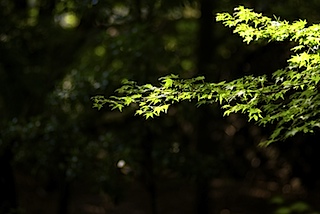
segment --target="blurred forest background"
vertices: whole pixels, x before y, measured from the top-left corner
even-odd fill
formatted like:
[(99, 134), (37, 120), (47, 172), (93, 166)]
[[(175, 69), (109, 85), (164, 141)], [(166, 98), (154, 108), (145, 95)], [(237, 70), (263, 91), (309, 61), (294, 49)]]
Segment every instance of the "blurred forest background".
[(249, 0), (243, 1), (227, 0), (49, 0), (0, 0), (0, 213), (51, 214), (163, 214), (264, 214), (317, 213), (320, 209), (319, 174), (319, 135), (307, 136), (300, 135), (285, 142), (276, 143), (266, 148), (260, 148), (256, 145), (269, 134), (268, 128), (262, 129), (246, 121), (245, 117), (236, 114), (223, 119), (217, 106), (204, 106), (196, 108), (193, 103), (185, 103), (171, 108), (168, 115), (147, 121), (141, 117), (133, 116), (133, 109), (121, 113), (105, 108), (99, 111), (92, 109), (91, 97), (99, 94), (110, 96), (120, 84), (123, 78), (136, 80), (140, 83), (155, 83), (159, 77), (173, 73), (185, 78), (204, 75), (208, 81), (230, 80), (248, 74), (268, 74), (286, 65), (290, 43), (257, 44), (248, 46), (229, 30), (214, 21), (216, 12), (232, 11), (237, 5), (243, 5), (269, 16), (275, 15), (288, 20), (306, 19), (310, 23), (320, 22), (320, 2), (316, 0), (303, 1), (299, 0)]

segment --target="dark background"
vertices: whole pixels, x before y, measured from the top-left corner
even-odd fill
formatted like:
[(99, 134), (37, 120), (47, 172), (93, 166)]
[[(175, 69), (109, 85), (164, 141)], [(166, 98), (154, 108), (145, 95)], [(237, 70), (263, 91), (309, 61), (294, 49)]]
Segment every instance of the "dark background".
[(215, 82), (232, 79), (246, 75), (270, 74), (277, 69), (286, 66), (291, 43), (252, 44), (248, 46), (229, 30), (213, 20), (217, 12), (232, 12), (235, 6), (244, 5), (271, 17), (275, 15), (288, 20), (306, 19), (310, 23), (317, 23), (320, 18), (320, 2), (315, 0), (302, 1), (298, 0), (269, 1), (203, 0), (43, 0), (1, 0), (0, 5), (0, 213), (51, 214), (107, 214), (112, 213), (131, 214), (257, 214), (317, 213), (320, 209), (318, 165), (319, 161), (319, 135), (305, 136), (299, 135), (284, 142), (275, 143), (267, 148), (258, 147), (259, 142), (267, 137), (272, 127), (260, 128), (241, 115), (232, 115), (224, 119), (217, 105), (195, 107), (194, 103), (184, 103), (171, 107), (168, 114), (150, 121), (134, 115), (134, 109), (129, 108), (122, 113), (105, 108), (99, 111), (92, 108), (91, 97), (100, 94), (111, 96), (123, 78), (135, 80), (140, 84), (157, 82), (158, 77), (173, 73), (185, 78), (204, 75), (207, 81)]

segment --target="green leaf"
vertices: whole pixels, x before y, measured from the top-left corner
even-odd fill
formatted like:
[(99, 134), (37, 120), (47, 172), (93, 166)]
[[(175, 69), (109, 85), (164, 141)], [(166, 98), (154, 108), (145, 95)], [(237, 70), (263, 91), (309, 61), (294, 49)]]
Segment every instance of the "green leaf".
[(146, 119), (151, 118), (149, 117), (153, 118), (154, 114), (153, 112), (146, 112), (144, 115)]
[(168, 88), (172, 87), (173, 83), (173, 80), (168, 78), (169, 79), (165, 79), (164, 82), (164, 88)]
[(121, 113), (122, 111), (122, 110), (124, 106), (124, 105), (118, 103), (116, 104), (115, 104), (113, 108), (110, 110), (118, 109)]

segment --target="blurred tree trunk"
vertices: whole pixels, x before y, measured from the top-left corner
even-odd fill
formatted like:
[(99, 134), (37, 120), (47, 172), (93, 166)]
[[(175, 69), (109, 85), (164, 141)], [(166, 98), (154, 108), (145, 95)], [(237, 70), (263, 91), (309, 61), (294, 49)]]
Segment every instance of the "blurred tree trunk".
[(58, 214), (66, 214), (68, 213), (68, 209), (70, 200), (70, 186), (71, 182), (67, 179), (66, 171), (65, 174), (62, 179), (61, 182), (59, 190), (60, 192), (59, 191), (60, 196), (59, 201), (59, 210)]
[(157, 201), (156, 188), (156, 184), (154, 172), (154, 162), (152, 154), (153, 152), (153, 140), (154, 138), (152, 134), (150, 129), (147, 127), (145, 127), (147, 132), (145, 137), (141, 143), (141, 145), (143, 153), (142, 164), (141, 162), (142, 168), (142, 180), (143, 180), (150, 198), (151, 212), (153, 214), (157, 214)]
[[(201, 0), (201, 16), (199, 20), (199, 32), (198, 39), (199, 37), (198, 56), (198, 75), (204, 75), (210, 78), (210, 76), (217, 76), (214, 74), (212, 75), (212, 69), (210, 65), (212, 64), (212, 58), (214, 49), (213, 32), (213, 16), (212, 14), (214, 6), (214, 2), (211, 0)], [(202, 171), (198, 173), (196, 181), (196, 214), (207, 214), (210, 212), (209, 207), (209, 202), (210, 182), (211, 178), (206, 175), (208, 174)], [(197, 115), (199, 116), (196, 120), (196, 125), (197, 129), (196, 134), (196, 150), (201, 154), (207, 153), (207, 143), (209, 137), (205, 130), (207, 125), (206, 120), (206, 111), (202, 111)]]
[(11, 164), (13, 156), (12, 152), (10, 147), (7, 147), (0, 156), (0, 187), (0, 213), (9, 213), (16, 209), (17, 207), (16, 195), (15, 190), (15, 185), (13, 171)]
[(198, 75), (203, 75), (212, 73), (212, 68), (210, 68), (210, 64), (212, 64), (212, 58), (214, 51), (213, 30), (213, 20), (214, 18), (212, 12), (213, 12), (214, 4), (212, 0), (201, 0), (201, 16), (199, 20), (199, 32), (198, 39), (199, 37), (198, 56)]
[[(141, 163), (141, 177), (140, 179), (145, 187), (148, 194), (151, 212), (153, 214), (157, 214), (157, 195), (156, 182), (154, 168), (153, 152), (154, 148), (154, 139), (155, 139), (153, 130), (149, 127), (152, 124), (143, 122), (140, 130), (144, 130), (142, 140), (140, 144), (141, 154), (142, 152)], [(147, 17), (143, 17), (142, 12), (144, 5), (143, 3), (147, 3), (140, 0), (133, 1), (132, 10), (135, 22), (139, 25), (144, 25), (148, 31), (153, 24), (153, 9), (155, 2), (151, 0), (148, 5), (148, 10)], [(140, 57), (137, 57), (135, 62), (136, 66), (140, 69), (139, 77), (140, 81), (145, 82), (148, 80), (148, 76), (153, 73), (154, 70), (152, 65), (148, 60), (144, 60)], [(141, 50), (148, 51), (143, 49)]]

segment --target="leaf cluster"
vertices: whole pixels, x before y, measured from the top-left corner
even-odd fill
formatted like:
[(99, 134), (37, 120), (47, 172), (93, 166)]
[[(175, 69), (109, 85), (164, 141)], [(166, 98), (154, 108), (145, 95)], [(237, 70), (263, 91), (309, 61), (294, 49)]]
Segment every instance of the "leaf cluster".
[(160, 78), (158, 87), (150, 84), (140, 85), (133, 81), (123, 80), (123, 86), (116, 91), (120, 95), (107, 98), (100, 96), (93, 97), (94, 107), (101, 108), (104, 104), (108, 103), (112, 109), (117, 109), (121, 111), (125, 107), (133, 104), (137, 107), (136, 114), (143, 116), (147, 119), (167, 112), (171, 105), (184, 101), (196, 101), (197, 105), (218, 103), (224, 111), (225, 116), (235, 113), (242, 113), (248, 115), (248, 121), (254, 121), (263, 126), (274, 124), (275, 128), (268, 140), (260, 145), (267, 145), (273, 142), (291, 137), (300, 132), (306, 133), (311, 132), (320, 126), (319, 118), (320, 114), (320, 96), (318, 92), (318, 87), (320, 79), (320, 57), (318, 48), (320, 44), (320, 24), (315, 24), (308, 27), (306, 20), (301, 20), (290, 23), (286, 20), (282, 21), (278, 18), (270, 18), (239, 5), (233, 14), (225, 13), (218, 13), (215, 19), (227, 27), (233, 28), (235, 33), (242, 37), (244, 42), (248, 44), (254, 41), (278, 42), (288, 40), (296, 44), (291, 50), (292, 54), (288, 61), (287, 67), (274, 72), (271, 79), (264, 75), (256, 77), (252, 76), (247, 76), (228, 82), (224, 81), (217, 83), (204, 82), (205, 77), (197, 77), (189, 79), (182, 79), (174, 74)]

